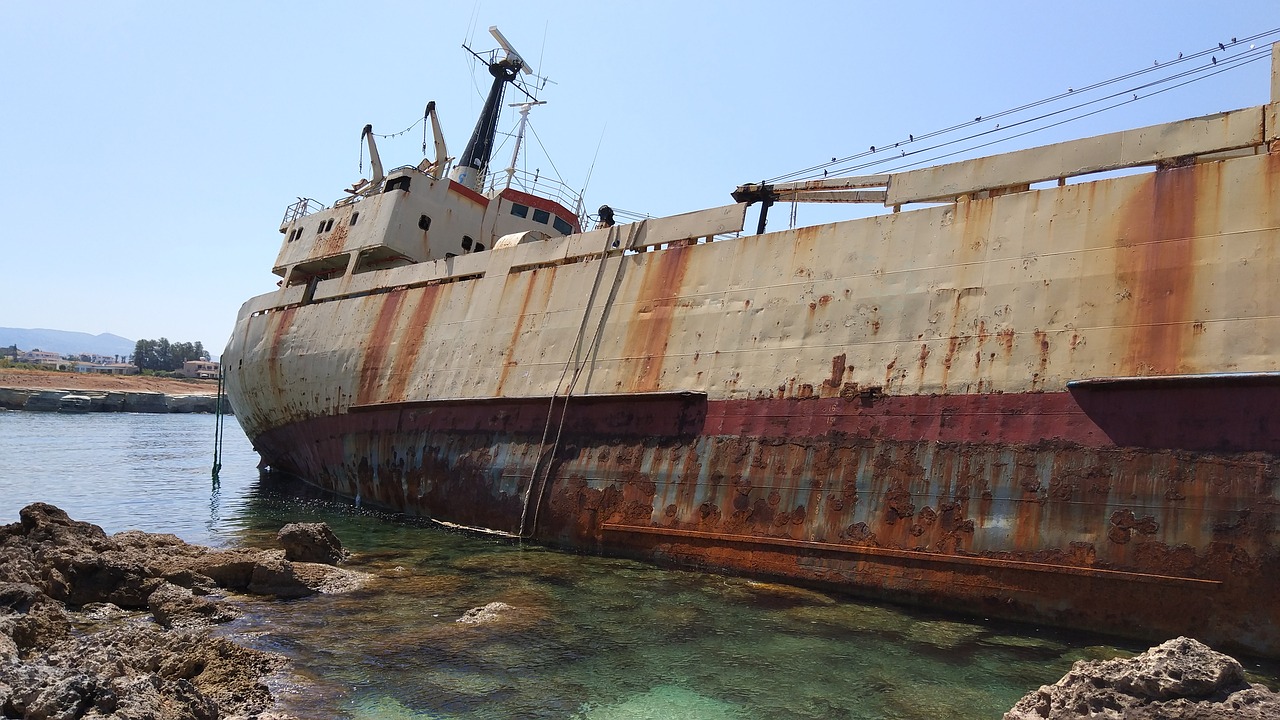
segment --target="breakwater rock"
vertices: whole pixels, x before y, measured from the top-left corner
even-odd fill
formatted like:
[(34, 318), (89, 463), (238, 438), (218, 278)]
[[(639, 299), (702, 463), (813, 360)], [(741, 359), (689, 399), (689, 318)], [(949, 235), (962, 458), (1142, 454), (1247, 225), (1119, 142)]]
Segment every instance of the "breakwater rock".
[(1058, 683), (1041, 688), (1026, 695), (1004, 716), (1005, 720), (1061, 720), (1080, 718), (1139, 720), (1248, 720), (1280, 717), (1280, 696), (1264, 686), (1247, 682), (1242, 665), (1233, 658), (1215, 651), (1193, 639), (1179, 636), (1132, 658), (1102, 661), (1078, 661)]
[[(57, 412), (130, 412), (153, 413), (214, 413), (217, 409), (217, 394), (194, 394), (182, 395), (140, 391), (107, 391), (0, 387), (0, 409)], [(230, 405), (223, 396), (223, 413), (231, 414)]]
[(109, 536), (97, 525), (76, 521), (54, 506), (36, 502), (20, 511), (20, 523), (0, 526), (0, 716), (30, 718), (161, 718), (173, 720), (239, 717), (282, 718), (270, 712), (273, 699), (264, 679), (284, 666), (282, 657), (241, 646), (212, 632), (216, 625), (235, 618), (238, 612), (222, 593), (228, 590), (287, 598), (353, 589), (362, 583), (362, 575), (329, 565), (288, 561), (283, 550), (215, 549), (188, 544), (174, 536), (130, 531)]

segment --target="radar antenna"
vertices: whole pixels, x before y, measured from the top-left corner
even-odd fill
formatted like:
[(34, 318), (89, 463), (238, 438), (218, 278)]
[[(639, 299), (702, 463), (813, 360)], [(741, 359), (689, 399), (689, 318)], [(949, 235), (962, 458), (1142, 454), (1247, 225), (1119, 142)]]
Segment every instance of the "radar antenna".
[(489, 31), (502, 48), (507, 54), (506, 59), (514, 62), (519, 65), (521, 70), (527, 75), (533, 74), (533, 69), (512, 46), (509, 42), (496, 26), (490, 26)]

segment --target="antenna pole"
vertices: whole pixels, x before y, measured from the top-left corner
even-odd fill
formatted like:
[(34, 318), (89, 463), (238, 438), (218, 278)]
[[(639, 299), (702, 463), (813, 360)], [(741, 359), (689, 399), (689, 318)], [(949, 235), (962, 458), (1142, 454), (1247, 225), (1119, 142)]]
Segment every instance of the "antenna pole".
[(528, 113), (532, 106), (537, 105), (545, 104), (545, 101), (537, 101), (512, 104), (511, 107), (519, 107), (520, 118), (517, 130), (512, 158), (510, 165), (506, 170), (507, 176), (506, 187), (510, 189), (517, 167), (517, 163), (525, 134), (527, 123)]

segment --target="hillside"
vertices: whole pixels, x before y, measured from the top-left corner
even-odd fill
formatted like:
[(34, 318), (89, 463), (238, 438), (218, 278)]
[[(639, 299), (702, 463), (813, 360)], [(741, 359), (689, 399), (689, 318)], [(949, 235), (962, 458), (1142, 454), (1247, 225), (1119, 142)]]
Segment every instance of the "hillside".
[(88, 333), (48, 329), (28, 329), (0, 327), (0, 348), (15, 345), (22, 350), (31, 350), (36, 349), (66, 354), (128, 355), (133, 353), (136, 343), (132, 340), (109, 333), (94, 335)]

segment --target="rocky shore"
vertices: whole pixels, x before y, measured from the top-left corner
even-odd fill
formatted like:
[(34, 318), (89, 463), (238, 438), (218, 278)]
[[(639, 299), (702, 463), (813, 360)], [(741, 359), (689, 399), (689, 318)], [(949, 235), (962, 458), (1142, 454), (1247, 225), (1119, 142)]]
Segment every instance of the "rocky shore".
[(1004, 716), (1004, 720), (1064, 720), (1080, 718), (1107, 720), (1257, 720), (1280, 718), (1280, 696), (1262, 685), (1247, 682), (1242, 664), (1233, 658), (1215, 651), (1193, 639), (1179, 636), (1132, 658), (1100, 661), (1080, 661), (1058, 682), (1027, 694)]
[[(177, 395), (158, 392), (138, 391), (134, 392), (116, 391), (77, 390), (62, 388), (40, 389), (0, 387), (0, 409), (57, 412), (131, 412), (154, 413), (214, 413), (217, 409), (217, 396), (208, 394), (191, 394)], [(223, 412), (231, 415), (229, 404), (224, 401)]]
[(20, 522), (0, 527), (0, 716), (8, 718), (149, 718), (172, 720), (231, 718), (285, 718), (272, 710), (273, 698), (265, 680), (285, 666), (282, 657), (238, 645), (214, 632), (217, 625), (237, 617), (227, 593), (247, 593), (287, 598), (353, 589), (361, 584), (364, 576), (333, 566), (345, 557), (339, 541), (324, 524), (288, 524), (278, 534), (283, 550), (215, 549), (188, 544), (174, 536), (130, 531), (109, 536), (97, 525), (76, 521), (54, 506), (36, 502), (20, 511)]

